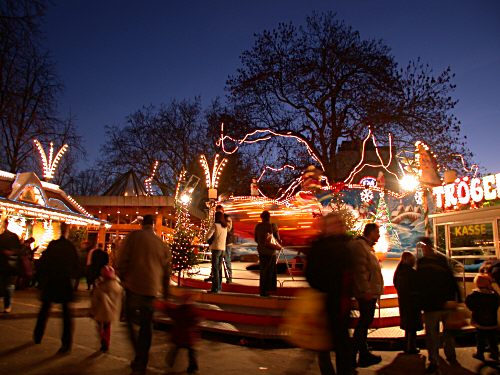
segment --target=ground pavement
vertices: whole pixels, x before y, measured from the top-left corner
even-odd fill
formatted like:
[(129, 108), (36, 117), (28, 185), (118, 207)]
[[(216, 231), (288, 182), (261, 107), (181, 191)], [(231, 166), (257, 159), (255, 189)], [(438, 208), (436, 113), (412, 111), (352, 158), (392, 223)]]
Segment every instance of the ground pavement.
[[(0, 374), (74, 374), (125, 375), (130, 373), (129, 362), (133, 355), (124, 323), (117, 323), (113, 325), (110, 351), (105, 354), (99, 353), (99, 342), (93, 321), (87, 315), (88, 299), (86, 291), (79, 291), (80, 299), (75, 305), (75, 329), (73, 349), (70, 354), (62, 355), (56, 354), (60, 344), (60, 336), (62, 325), (58, 305), (54, 306), (44, 339), (40, 345), (35, 345), (31, 339), (39, 304), (34, 290), (16, 291), (12, 314), (0, 314)], [(299, 349), (263, 342), (250, 341), (234, 337), (226, 338), (213, 336), (203, 338), (198, 345), (200, 374), (262, 374), (317, 375), (319, 372), (314, 355)], [(424, 374), (425, 359), (423, 355), (408, 356), (396, 351), (376, 351), (382, 355), (383, 361), (378, 365), (365, 369), (359, 369), (359, 374)], [(167, 331), (155, 330), (147, 374), (184, 374), (187, 366), (187, 354), (181, 351), (174, 369), (166, 369), (164, 358), (169, 344), (169, 335)], [(475, 348), (463, 347), (456, 350), (461, 367), (452, 367), (442, 362), (442, 374), (475, 374), (480, 362), (470, 357)]]

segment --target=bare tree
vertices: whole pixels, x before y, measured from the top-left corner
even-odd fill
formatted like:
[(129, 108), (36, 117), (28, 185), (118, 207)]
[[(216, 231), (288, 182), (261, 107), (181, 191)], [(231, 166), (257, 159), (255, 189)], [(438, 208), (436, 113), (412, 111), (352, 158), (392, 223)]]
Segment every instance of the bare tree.
[[(377, 134), (394, 133), (396, 142), (399, 147), (411, 145), (418, 139), (428, 142), (440, 156), (443, 165), (449, 159), (449, 155), (454, 152), (466, 153), (458, 122), (450, 112), (456, 102), (450, 97), (455, 85), (451, 84), (452, 75), (448, 69), (434, 78), (431, 70), (420, 62), (410, 63), (407, 69), (399, 70), (388, 47), (378, 40), (363, 40), (357, 32), (335, 18), (333, 13), (311, 15), (302, 28), (289, 24), (280, 24), (276, 29), (257, 34), (254, 46), (241, 54), (242, 67), (228, 79), (227, 86), (232, 104), (239, 113), (243, 113), (248, 122), (245, 131), (268, 128), (279, 134), (292, 136), (301, 141), (299, 150), (291, 156), (292, 146), (287, 141), (281, 140), (285, 154), (304, 163), (305, 149), (309, 148), (332, 180), (340, 179), (337, 167), (337, 155), (339, 143), (345, 139), (362, 139), (366, 133), (369, 124)], [(282, 159), (283, 153), (276, 152), (274, 156)]]

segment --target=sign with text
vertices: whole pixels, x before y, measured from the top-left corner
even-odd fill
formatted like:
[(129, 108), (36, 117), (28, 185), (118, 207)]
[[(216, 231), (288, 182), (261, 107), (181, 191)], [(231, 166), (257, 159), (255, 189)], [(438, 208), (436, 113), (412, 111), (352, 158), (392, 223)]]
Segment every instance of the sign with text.
[(470, 179), (465, 177), (460, 180), (456, 180), (455, 183), (434, 187), (432, 191), (436, 201), (436, 206), (439, 208), (450, 208), (460, 204), (464, 205), (468, 204), (472, 201), (478, 203), (482, 202), (484, 200), (494, 200), (500, 197), (500, 173), (493, 175), (488, 175), (481, 178), (474, 178)]

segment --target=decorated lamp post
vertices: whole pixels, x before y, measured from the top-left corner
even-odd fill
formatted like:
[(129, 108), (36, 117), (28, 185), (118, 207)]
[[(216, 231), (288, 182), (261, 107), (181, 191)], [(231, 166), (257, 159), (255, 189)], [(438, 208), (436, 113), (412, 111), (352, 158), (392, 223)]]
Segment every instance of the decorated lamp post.
[(208, 198), (211, 200), (217, 200), (217, 190), (220, 176), (227, 162), (226, 157), (219, 161), (219, 156), (220, 155), (216, 154), (214, 160), (213, 166), (211, 171), (206, 158), (205, 155), (201, 155), (200, 162), (204, 170), (206, 180), (206, 184), (208, 191)]

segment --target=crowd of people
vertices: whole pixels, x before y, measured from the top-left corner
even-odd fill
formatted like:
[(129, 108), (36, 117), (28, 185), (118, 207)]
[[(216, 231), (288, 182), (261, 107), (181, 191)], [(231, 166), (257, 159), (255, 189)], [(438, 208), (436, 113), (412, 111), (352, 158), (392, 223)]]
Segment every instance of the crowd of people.
[[(153, 331), (154, 300), (159, 297), (168, 298), (171, 267), (171, 249), (153, 231), (154, 216), (145, 215), (140, 229), (129, 233), (114, 256), (113, 268), (108, 254), (101, 245), (91, 246), (87, 244), (85, 253), (80, 256), (75, 246), (68, 238), (68, 227), (64, 222), (60, 223), (60, 238), (50, 242), (37, 263), (35, 280), (40, 291), (41, 305), (33, 332), (33, 340), (37, 345), (42, 342), (51, 306), (55, 303), (61, 304), (63, 327), (59, 354), (70, 352), (72, 344), (73, 321), (69, 304), (75, 297), (75, 281), (85, 274), (90, 292), (91, 316), (95, 319), (102, 352), (108, 352), (111, 341), (111, 323), (125, 317), (135, 355), (131, 363), (132, 373), (143, 374), (147, 367)], [(381, 362), (381, 356), (371, 352), (367, 342), (368, 330), (374, 319), (377, 303), (385, 288), (379, 260), (373, 249), (380, 237), (379, 225), (372, 223), (366, 224), (360, 237), (351, 237), (340, 213), (330, 213), (320, 219), (321, 233), (313, 242), (306, 254), (307, 258), (305, 276), (311, 287), (325, 294), (330, 350), (321, 350), (316, 354), (321, 374), (354, 374), (356, 367), (368, 367)], [(448, 259), (434, 249), (431, 239), (423, 236), (417, 244), (420, 254), (418, 258), (411, 252), (404, 252), (394, 274), (394, 285), (398, 293), (401, 328), (405, 331), (404, 354), (418, 354), (417, 332), (424, 328), (429, 363), (425, 372), (436, 373), (439, 369), (439, 347), (442, 339), (447, 362), (457, 366), (454, 337), (459, 326), (453, 323), (459, 305), (464, 303), (472, 313), (472, 322), (477, 328), (477, 351), (473, 357), (483, 361), (488, 350), (492, 360), (499, 360), (497, 330), (498, 326), (497, 313), (500, 303), (500, 297), (495, 288), (496, 272), (500, 273), (500, 264), (485, 263), (474, 281), (477, 287), (464, 300)], [(5, 220), (5, 230), (0, 235), (0, 289), (5, 313), (12, 312), (12, 300), (17, 278), (27, 279), (30, 271), (19, 265), (22, 256), (32, 257), (31, 239), (22, 242), (9, 228)], [(254, 232), (259, 258), (259, 288), (261, 297), (267, 297), (277, 288), (277, 252), (281, 249), (279, 230), (268, 211), (263, 211)], [(188, 373), (197, 373), (198, 365), (195, 344), (198, 337), (198, 315), (190, 294), (184, 294), (178, 307), (166, 309), (174, 322), (172, 347), (167, 356), (167, 364), (173, 367), (179, 349), (187, 348), (189, 362)], [(226, 282), (232, 282), (230, 251), (232, 241), (233, 222), (220, 205), (216, 207), (213, 226), (207, 231), (212, 254), (211, 267), (211, 293), (217, 293), (221, 290), (225, 257)], [(358, 312), (352, 337), (349, 330), (352, 319), (353, 304)], [(336, 353), (335, 367), (331, 360), (331, 351)]]

